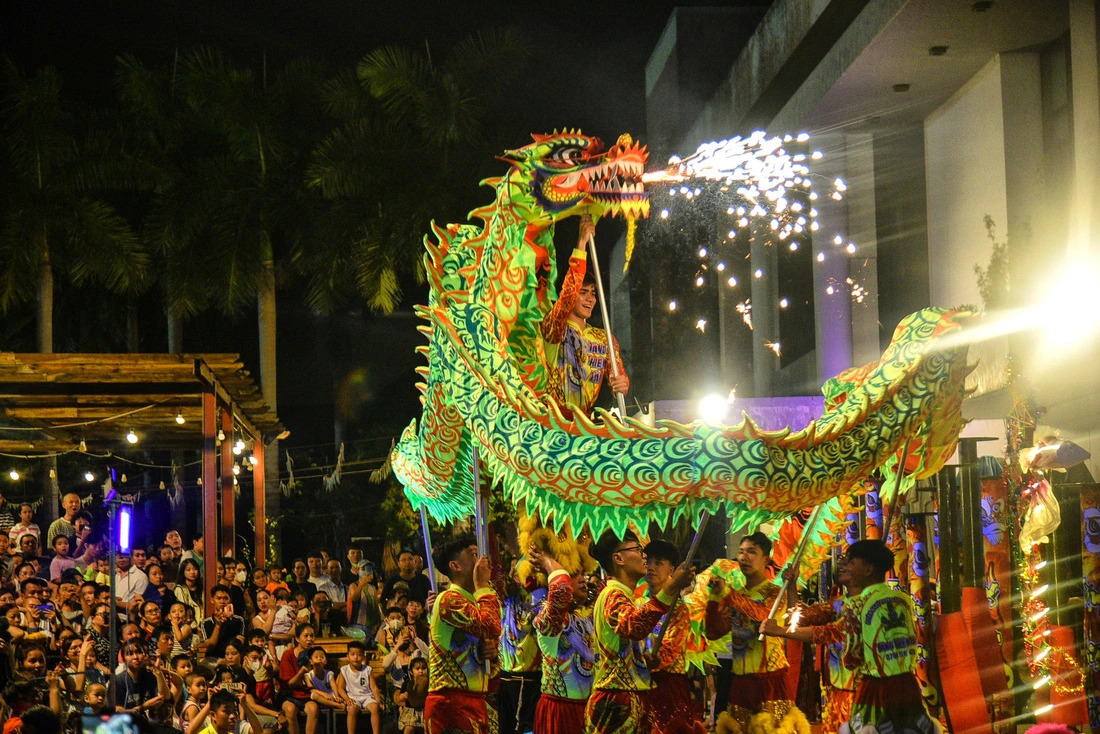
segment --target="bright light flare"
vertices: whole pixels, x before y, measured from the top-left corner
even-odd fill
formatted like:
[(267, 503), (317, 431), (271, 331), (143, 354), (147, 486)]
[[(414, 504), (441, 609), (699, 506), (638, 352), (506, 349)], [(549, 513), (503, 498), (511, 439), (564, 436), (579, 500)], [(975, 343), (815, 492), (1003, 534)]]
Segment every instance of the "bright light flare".
[(139, 438), (135, 432), (131, 428), (127, 433), (125, 437), (127, 441), (131, 444), (136, 444), (139, 440)]
[(705, 334), (705, 329), (708, 321), (704, 318), (699, 318), (696, 323), (695, 328), (701, 332)]
[(9, 477), (14, 481), (18, 481), (20, 478), (20, 473), (14, 469), (9, 470)]
[(728, 399), (717, 393), (711, 393), (701, 398), (698, 404), (698, 415), (700, 420), (709, 425), (720, 425), (724, 424), (728, 416), (729, 410), (729, 403)]

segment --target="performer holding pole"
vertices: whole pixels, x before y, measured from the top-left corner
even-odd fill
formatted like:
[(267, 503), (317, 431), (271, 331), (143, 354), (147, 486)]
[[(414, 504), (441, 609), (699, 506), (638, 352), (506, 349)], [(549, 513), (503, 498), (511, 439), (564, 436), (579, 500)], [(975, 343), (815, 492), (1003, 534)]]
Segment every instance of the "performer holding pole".
[(608, 574), (608, 583), (597, 599), (593, 613), (597, 658), (594, 689), (585, 710), (585, 734), (649, 734), (651, 726), (646, 693), (652, 688), (652, 682), (640, 644), (652, 631), (672, 602), (694, 579), (691, 570), (683, 565), (679, 566), (662, 588), (644, 605), (636, 607), (633, 594), (638, 582), (647, 572), (646, 560), (640, 543), (633, 532), (626, 532), (621, 539), (612, 531), (606, 531), (592, 548), (592, 554)]
[[(579, 240), (571, 255), (569, 270), (562, 284), (559, 298), (542, 322), (541, 333), (545, 344), (548, 374), (548, 393), (561, 406), (589, 414), (596, 402), (605, 379), (616, 396), (621, 411), (625, 414), (625, 395), (629, 389), (630, 381), (623, 368), (617, 344), (612, 335), (595, 252), (594, 239), (594, 223), (589, 215), (581, 218)], [(587, 322), (599, 301), (606, 329), (589, 326)], [(587, 243), (592, 256), (592, 270), (588, 270), (588, 256), (584, 250)]]
[(727, 711), (717, 713), (719, 729), (748, 730), (748, 720), (759, 713), (771, 714), (774, 726), (780, 726), (788, 716), (787, 726), (804, 717), (794, 704), (794, 694), (788, 683), (788, 663), (784, 644), (772, 638), (758, 639), (758, 629), (761, 622), (770, 618), (779, 608), (775, 601), (782, 598), (781, 589), (765, 574), (772, 547), (771, 541), (762, 532), (755, 532), (741, 540), (737, 559), (745, 580), (744, 588), (729, 590), (721, 578), (716, 577), (711, 580), (705, 618), (705, 631), (708, 639), (715, 640), (732, 633), (731, 681)]

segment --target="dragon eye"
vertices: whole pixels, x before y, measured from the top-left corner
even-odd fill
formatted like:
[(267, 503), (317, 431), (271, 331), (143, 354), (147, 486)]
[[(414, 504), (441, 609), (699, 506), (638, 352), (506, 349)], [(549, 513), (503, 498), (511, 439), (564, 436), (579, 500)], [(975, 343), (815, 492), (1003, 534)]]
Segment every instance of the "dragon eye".
[(572, 165), (576, 165), (582, 162), (584, 158), (584, 152), (579, 148), (573, 147), (569, 147), (554, 151), (551, 156), (555, 161)]

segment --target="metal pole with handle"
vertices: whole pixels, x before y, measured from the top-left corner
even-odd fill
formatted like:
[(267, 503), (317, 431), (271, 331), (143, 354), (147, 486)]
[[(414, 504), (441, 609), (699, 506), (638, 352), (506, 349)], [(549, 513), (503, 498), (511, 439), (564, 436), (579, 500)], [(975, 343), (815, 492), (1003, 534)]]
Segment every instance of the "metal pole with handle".
[[(693, 561), (706, 528), (710, 516), (710, 512), (704, 511), (702, 515), (696, 532), (683, 563), (690, 566)], [(655, 657), (659, 655), (660, 649), (665, 635), (671, 622), (673, 614), (682, 598), (678, 595), (671, 604), (665, 616), (665, 623), (660, 631), (654, 644), (652, 653)]]
[(429, 574), (430, 586), (433, 594), (438, 594), (435, 566), (432, 554), (432, 549), (430, 533), (425, 505), (421, 504), (419, 510), (422, 526), (422, 531), (426, 562)]
[[(481, 489), (479, 470), (479, 454), (476, 443), (472, 450), (472, 476), (474, 495), (474, 507), (475, 537), (479, 559), (488, 555), (487, 520), (487, 505)], [(490, 674), (491, 663), (489, 659), (485, 659), (483, 663), (486, 676)]]
[[(824, 507), (824, 503), (816, 506), (807, 523), (795, 551), (788, 562), (788, 566), (797, 568), (803, 553), (807, 547), (809, 538)], [(774, 602), (767, 618), (772, 619), (785, 599), (789, 583), (785, 578), (780, 591)], [(758, 638), (762, 642), (765, 636), (762, 632)]]
[[(589, 257), (592, 266), (604, 328), (607, 339), (609, 361), (612, 375), (617, 375), (621, 374), (618, 363), (603, 283), (593, 234), (588, 240)], [(621, 420), (625, 420), (626, 416), (625, 396), (621, 393), (615, 392)]]

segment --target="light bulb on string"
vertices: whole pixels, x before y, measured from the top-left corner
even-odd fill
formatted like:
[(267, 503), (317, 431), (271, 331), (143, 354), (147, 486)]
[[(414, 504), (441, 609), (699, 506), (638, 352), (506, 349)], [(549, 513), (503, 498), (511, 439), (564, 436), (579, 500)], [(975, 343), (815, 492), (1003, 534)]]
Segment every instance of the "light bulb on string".
[(676, 311), (678, 307), (678, 304), (676, 300), (671, 300), (668, 304), (668, 311), (672, 312)]
[(14, 481), (18, 481), (20, 478), (20, 473), (16, 469), (12, 468), (9, 472), (9, 477)]
[(728, 286), (732, 288), (737, 286), (738, 281), (736, 277), (734, 276), (730, 276), (730, 277), (727, 281)]
[(82, 437), (79, 443), (78, 447), (80, 452), (87, 452), (87, 446), (85, 441), (83, 437)]
[(126, 474), (122, 474), (120, 479), (121, 483), (127, 483), (128, 479)]
[(182, 425), (186, 422), (186, 420), (182, 412), (182, 407), (177, 412), (175, 419), (176, 423)]
[(253, 466), (257, 466), (259, 463), (259, 459), (253, 454), (248, 457), (248, 462)]
[(219, 429), (217, 433), (217, 441), (222, 442), (225, 440), (225, 434), (223, 430)]
[(235, 475), (239, 475), (241, 470), (240, 467), (239, 463), (234, 462), (232, 469), (232, 473)]
[(232, 453), (235, 455), (240, 455), (243, 449), (243, 443), (239, 441), (232, 447)]
[(166, 485), (164, 481), (162, 479), (159, 483), (159, 488), (160, 490), (164, 490), (166, 489)]
[(84, 475), (85, 480), (88, 482), (93, 482), (95, 479), (95, 475), (90, 471), (86, 471)]
[(132, 428), (130, 428), (125, 437), (127, 441), (131, 444), (136, 444), (139, 440), (139, 438)]

